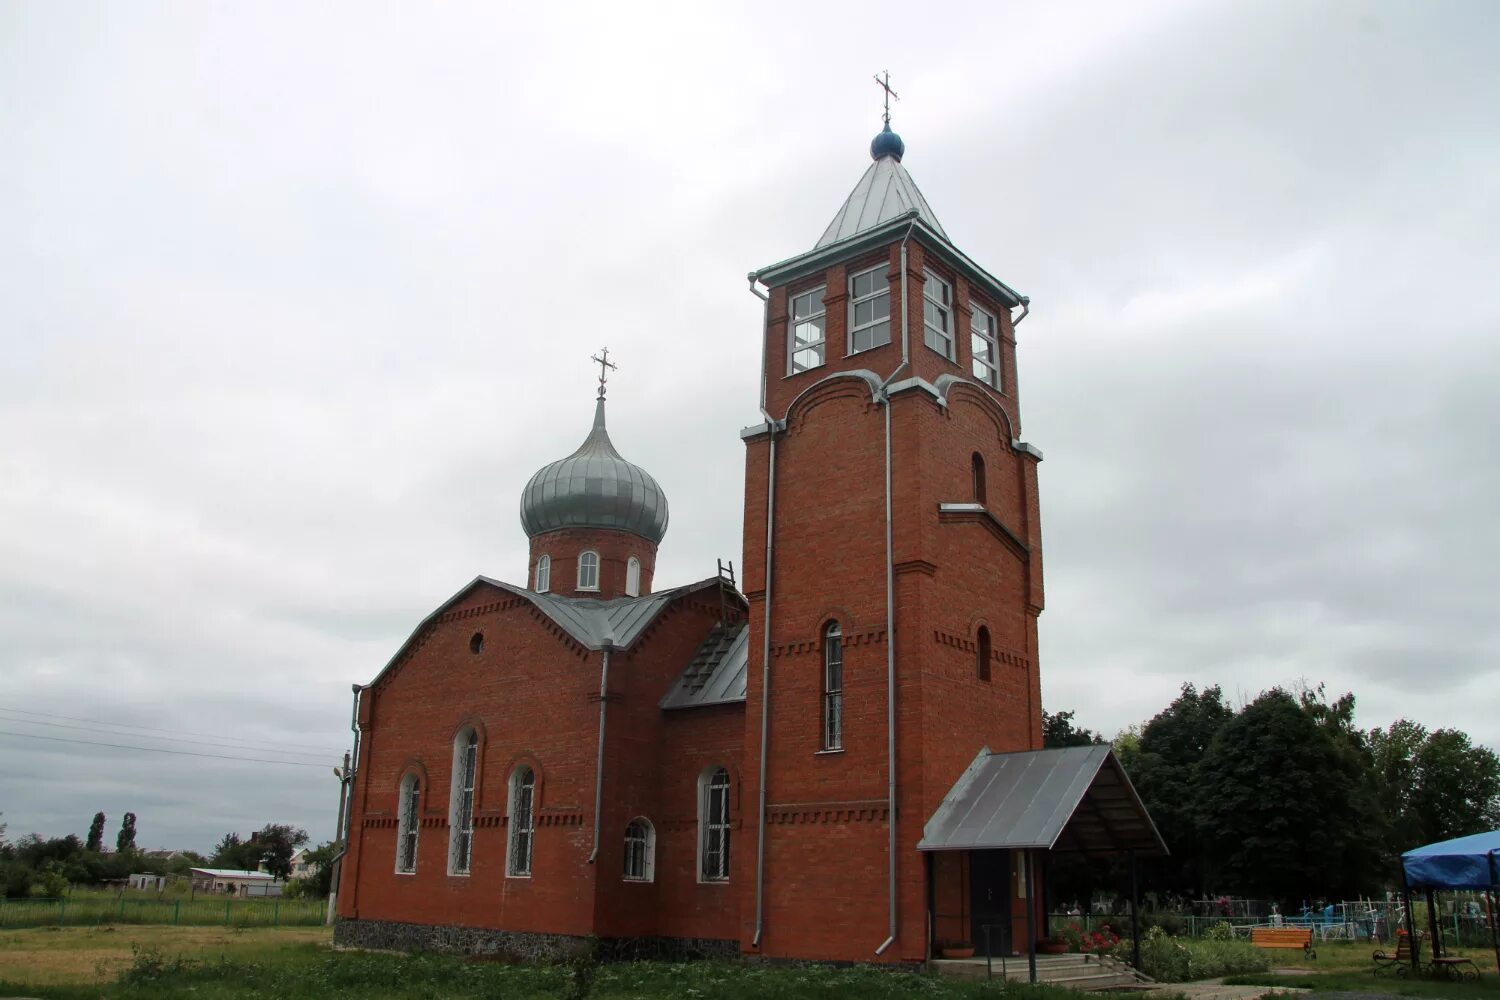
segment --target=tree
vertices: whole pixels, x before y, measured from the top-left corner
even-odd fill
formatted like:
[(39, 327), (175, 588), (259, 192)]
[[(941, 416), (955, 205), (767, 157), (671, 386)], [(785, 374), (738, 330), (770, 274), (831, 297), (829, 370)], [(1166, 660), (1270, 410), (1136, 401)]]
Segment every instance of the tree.
[(261, 861), (262, 851), (257, 841), (258, 835), (249, 841), (243, 841), (236, 833), (226, 833), (215, 849), (211, 861), (212, 865), (216, 867), (243, 870), (255, 870)]
[(333, 870), (333, 860), (336, 853), (337, 841), (329, 841), (310, 851), (307, 857), (308, 865), (315, 865), (312, 876), (309, 880), (309, 891), (321, 897), (326, 897), (331, 890)]
[(1419, 843), (1406, 845), (1406, 849), (1423, 844), (1490, 830), (1500, 826), (1500, 758), (1486, 747), (1473, 745), (1469, 735), (1459, 730), (1440, 729), (1432, 732), (1414, 755), (1414, 783), (1410, 796), (1411, 829), (1419, 831)]
[(85, 847), (87, 851), (97, 852), (101, 851), (106, 820), (105, 813), (101, 812), (96, 813), (90, 826)]
[(1379, 881), (1377, 840), (1368, 835), (1376, 818), (1365, 790), (1366, 772), (1333, 732), (1287, 692), (1279, 688), (1266, 692), (1220, 728), (1196, 770), (1197, 789), (1190, 802), (1194, 821), (1206, 849), (1207, 877), (1219, 886), (1249, 895), (1286, 901), (1321, 895), (1344, 899), (1372, 890)]
[(121, 827), (117, 837), (117, 851), (121, 854), (129, 854), (135, 851), (136, 823), (136, 815), (132, 812), (126, 812), (123, 818)]
[(255, 842), (260, 851), (260, 859), (265, 865), (267, 871), (277, 878), (284, 879), (289, 877), (291, 869), (291, 859), (297, 848), (308, 842), (309, 836), (305, 830), (282, 824), (267, 824), (257, 835)]
[(1075, 728), (1073, 721), (1076, 712), (1068, 711), (1051, 714), (1044, 709), (1042, 713), (1043, 745), (1047, 748), (1098, 745), (1106, 742), (1097, 732), (1086, 728)]
[(1206, 860), (1193, 805), (1200, 790), (1196, 770), (1216, 734), (1234, 716), (1217, 685), (1199, 692), (1192, 683), (1184, 684), (1178, 697), (1142, 727), (1138, 740), (1127, 742), (1123, 762), (1172, 855), (1145, 865), (1148, 881), (1162, 891), (1202, 893)]

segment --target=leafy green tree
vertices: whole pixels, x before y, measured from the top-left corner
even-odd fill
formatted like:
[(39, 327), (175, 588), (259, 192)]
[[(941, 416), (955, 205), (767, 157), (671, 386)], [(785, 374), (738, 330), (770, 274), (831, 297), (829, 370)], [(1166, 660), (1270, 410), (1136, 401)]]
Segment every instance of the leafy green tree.
[(261, 861), (262, 851), (255, 838), (249, 841), (244, 841), (236, 834), (231, 832), (226, 834), (216, 847), (210, 862), (214, 867), (244, 870), (255, 870)]
[(106, 821), (105, 813), (101, 812), (96, 813), (90, 826), (86, 842), (85, 849), (94, 852), (98, 852), (102, 850), (104, 832)]
[(1319, 895), (1347, 898), (1372, 890), (1381, 880), (1378, 864), (1378, 841), (1369, 835), (1377, 819), (1365, 791), (1367, 775), (1359, 760), (1317, 716), (1280, 688), (1266, 692), (1220, 728), (1196, 770), (1197, 789), (1190, 802), (1208, 863), (1207, 878), (1223, 891), (1288, 901)]
[(336, 853), (337, 841), (330, 841), (322, 844), (309, 852), (307, 860), (310, 865), (316, 865), (314, 873), (310, 879), (309, 891), (321, 897), (327, 897), (331, 889), (333, 869), (333, 859)]
[(119, 853), (123, 855), (127, 855), (135, 851), (136, 847), (135, 841), (136, 835), (136, 815), (132, 812), (126, 812), (123, 818), (121, 827), (117, 837), (116, 846)]
[(1052, 748), (1095, 745), (1107, 742), (1097, 733), (1091, 729), (1075, 727), (1073, 721), (1076, 712), (1066, 711), (1053, 714), (1042, 710), (1043, 721), (1043, 743), (1045, 748)]
[(1143, 726), (1133, 749), (1128, 746), (1122, 761), (1172, 855), (1144, 865), (1148, 883), (1158, 890), (1202, 894), (1207, 861), (1198, 828), (1195, 802), (1201, 790), (1196, 770), (1213, 739), (1234, 714), (1216, 685), (1200, 691), (1190, 683), (1183, 685), (1177, 699)]
[(1500, 758), (1486, 747), (1474, 745), (1466, 732), (1450, 729), (1439, 729), (1431, 732), (1414, 756), (1415, 782), (1411, 792), (1410, 808), (1414, 827), (1420, 830), (1420, 841), (1405, 848), (1480, 832), (1500, 827)]
[(307, 843), (310, 837), (305, 830), (282, 824), (267, 824), (259, 833), (255, 841), (260, 850), (260, 859), (266, 866), (267, 871), (277, 878), (284, 879), (289, 878), (291, 867), (291, 859), (297, 848)]

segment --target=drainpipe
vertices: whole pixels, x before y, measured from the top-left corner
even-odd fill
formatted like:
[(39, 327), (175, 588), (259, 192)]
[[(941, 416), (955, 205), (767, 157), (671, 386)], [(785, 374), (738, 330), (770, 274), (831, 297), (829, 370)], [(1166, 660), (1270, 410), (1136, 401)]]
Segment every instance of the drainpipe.
[(602, 649), (602, 660), (599, 693), (599, 716), (598, 739), (596, 762), (596, 787), (594, 801), (594, 817), (593, 846), (587, 862), (594, 865), (598, 854), (601, 834), (606, 725), (607, 705), (607, 686), (611, 651), (614, 644), (606, 637)]
[(765, 561), (762, 692), (760, 739), (756, 872), (755, 923), (752, 946), (758, 948), (762, 937), (764, 916), (764, 881), (766, 840), (768, 739), (773, 573), (776, 433), (775, 422), (766, 407), (768, 378), (769, 314), (769, 297), (756, 288), (757, 276), (752, 272), (748, 277), (750, 292), (763, 301), (762, 377), (759, 409), (768, 429), (769, 439)]
[(874, 951), (878, 957), (896, 941), (898, 929), (897, 844), (897, 791), (894, 576), (892, 491), (893, 472), (891, 411), (888, 387), (895, 378), (909, 367), (909, 307), (907, 273), (907, 244), (916, 223), (915, 214), (900, 245), (901, 315), (902, 362), (881, 384), (877, 395), (884, 408), (884, 497), (886, 562), (887, 648), (888, 828), (888, 887), (889, 907), (888, 938)]
[(1022, 296), (1020, 299), (1023, 309), (1022, 313), (1012, 321), (1012, 328), (1019, 325), (1026, 317), (1029, 313), (1030, 309), (1030, 300), (1028, 296)]
[(354, 781), (358, 766), (360, 747), (360, 731), (358, 727), (358, 713), (362, 689), (359, 684), (352, 684), (353, 698), (350, 727), (353, 734), (352, 764), (347, 764), (342, 778), (341, 801), (341, 829), (336, 831), (343, 845), (329, 862), (334, 868), (325, 922), (331, 924), (336, 911), (336, 901), (342, 878), (342, 859), (348, 851), (354, 801)]

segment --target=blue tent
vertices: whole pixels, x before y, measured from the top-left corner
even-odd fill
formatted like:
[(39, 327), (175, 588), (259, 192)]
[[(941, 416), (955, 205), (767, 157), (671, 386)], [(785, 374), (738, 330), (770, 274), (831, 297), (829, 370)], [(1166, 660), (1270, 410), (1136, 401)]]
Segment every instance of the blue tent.
[[(1410, 894), (1413, 889), (1425, 890), (1428, 898), (1428, 909), (1435, 960), (1443, 954), (1442, 939), (1437, 926), (1435, 891), (1441, 889), (1489, 890), (1490, 920), (1497, 967), (1500, 971), (1500, 923), (1495, 910), (1500, 888), (1500, 831), (1491, 831), (1427, 845), (1404, 853), (1401, 857), (1408, 932), (1415, 932), (1412, 926)], [(1417, 961), (1414, 949), (1413, 967)]]
[(1432, 844), (1403, 853), (1402, 862), (1407, 884), (1412, 889), (1487, 889), (1500, 884), (1500, 829)]

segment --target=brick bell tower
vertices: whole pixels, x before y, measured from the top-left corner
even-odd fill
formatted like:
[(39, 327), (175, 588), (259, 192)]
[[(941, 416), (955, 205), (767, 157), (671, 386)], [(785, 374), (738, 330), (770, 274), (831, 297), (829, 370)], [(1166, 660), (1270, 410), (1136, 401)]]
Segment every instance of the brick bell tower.
[[(743, 888), (742, 947), (747, 952), (789, 957), (910, 962), (928, 957), (931, 864), (917, 849), (925, 823), (982, 746), (998, 752), (1042, 747), (1036, 626), (1043, 600), (1037, 468), (1041, 452), (1021, 440), (1015, 330), (1030, 301), (987, 272), (954, 244), (903, 165), (904, 142), (890, 130), (889, 112), (872, 144), (870, 164), (813, 249), (750, 274), (751, 290), (765, 300), (760, 424), (747, 428), (744, 583), (751, 610), (745, 753), (733, 879)], [(996, 919), (1017, 919), (1027, 905), (1013, 893), (990, 903)]]

